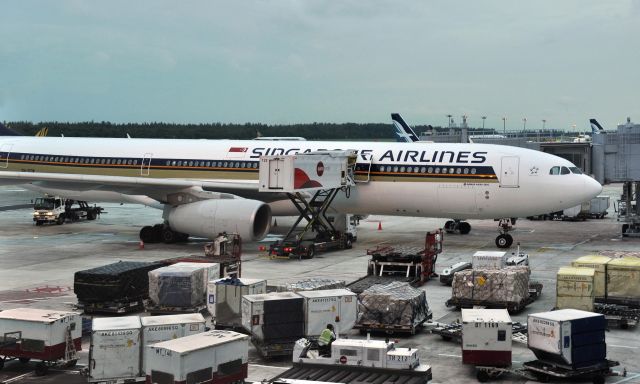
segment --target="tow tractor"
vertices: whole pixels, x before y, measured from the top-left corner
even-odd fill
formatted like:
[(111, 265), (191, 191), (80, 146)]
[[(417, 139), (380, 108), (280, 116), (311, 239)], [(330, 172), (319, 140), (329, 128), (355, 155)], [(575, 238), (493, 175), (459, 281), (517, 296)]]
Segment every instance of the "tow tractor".
[[(338, 193), (343, 192), (349, 197), (351, 187), (355, 186), (355, 169), (357, 157), (355, 151), (319, 151), (305, 154), (274, 156), (264, 156), (260, 158), (259, 175), (259, 192), (276, 192), (285, 193), (299, 212), (299, 216), (284, 238), (271, 244), (269, 248), (269, 256), (277, 257), (313, 258), (317, 252), (351, 248), (356, 236), (354, 231), (356, 222), (353, 216), (347, 215), (336, 216), (332, 221), (326, 213)], [(298, 225), (305, 219), (307, 223), (302, 230), (298, 230)], [(343, 225), (333, 224), (340, 220), (345, 220)]]
[[(381, 383), (393, 376), (394, 382), (424, 384), (428, 383), (432, 378), (432, 371), (429, 365), (420, 363), (418, 349), (397, 347), (393, 341), (385, 340), (372, 340), (368, 337), (367, 339), (353, 339), (339, 338), (331, 344), (330, 353), (321, 353), (317, 350), (312, 348), (312, 343), (306, 339), (300, 339), (295, 343), (293, 353), (293, 367), (274, 378), (269, 382), (276, 383), (302, 383), (296, 380), (308, 380), (321, 377), (351, 377), (350, 383)], [(303, 381), (308, 384), (321, 381)]]
[(36, 198), (34, 204), (33, 221), (37, 226), (49, 223), (54, 223), (58, 225), (62, 225), (68, 220), (73, 221), (77, 221), (81, 219), (94, 220), (102, 214), (104, 209), (95, 205), (92, 207), (85, 201), (78, 201), (70, 199), (66, 199), (56, 196), (47, 196), (40, 198)]

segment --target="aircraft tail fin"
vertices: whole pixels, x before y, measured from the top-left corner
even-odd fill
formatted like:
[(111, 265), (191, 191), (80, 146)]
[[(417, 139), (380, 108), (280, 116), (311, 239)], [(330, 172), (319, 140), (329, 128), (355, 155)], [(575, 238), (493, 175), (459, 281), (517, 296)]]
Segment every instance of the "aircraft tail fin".
[(603, 128), (598, 122), (595, 118), (593, 118), (589, 120), (591, 125), (592, 133), (595, 134), (604, 133), (604, 129)]
[(420, 141), (418, 137), (415, 133), (410, 126), (409, 127), (398, 113), (392, 113), (391, 116), (394, 127), (394, 132), (396, 136), (397, 141), (402, 142), (415, 142)]
[(0, 123), (0, 136), (22, 136), (21, 134), (5, 126), (4, 124)]
[(48, 129), (49, 128), (45, 127), (41, 129), (34, 135), (37, 137), (46, 137), (48, 134)]

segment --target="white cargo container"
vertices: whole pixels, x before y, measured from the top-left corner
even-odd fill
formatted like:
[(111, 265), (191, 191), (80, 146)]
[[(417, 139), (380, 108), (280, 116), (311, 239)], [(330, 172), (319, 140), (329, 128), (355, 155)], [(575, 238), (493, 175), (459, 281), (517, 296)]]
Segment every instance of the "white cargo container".
[(205, 332), (205, 318), (200, 314), (177, 314), (179, 315), (150, 316), (141, 318), (142, 332), (142, 354), (143, 372), (146, 372), (145, 361), (145, 355), (148, 350), (144, 347), (160, 342), (170, 340)]
[(595, 217), (603, 218), (607, 213), (607, 211), (610, 206), (610, 197), (602, 195), (596, 197), (591, 200), (590, 205), (590, 216)]
[(604, 315), (575, 309), (563, 309), (554, 311), (532, 314), (528, 315), (528, 346), (540, 361), (568, 369), (577, 369), (602, 364), (606, 358), (605, 332), (607, 325)]
[(286, 192), (290, 193), (313, 189), (330, 189), (353, 185), (353, 176), (351, 170), (357, 158), (354, 151), (321, 151), (305, 154), (274, 156), (264, 156), (260, 157), (259, 174), (259, 192)]
[(141, 376), (141, 363), (140, 359), (141, 349), (141, 322), (139, 316), (128, 316), (124, 317), (104, 318), (94, 318), (92, 323), (91, 346), (89, 354), (89, 382), (116, 381), (126, 379), (134, 379)]
[(242, 297), (246, 295), (260, 294), (266, 293), (267, 281), (263, 279), (233, 278), (223, 278), (209, 281), (207, 291), (207, 308), (212, 317), (212, 322), (217, 325), (228, 327), (242, 327), (242, 315), (241, 311), (242, 303)]
[(486, 366), (507, 367), (511, 365), (512, 353), (512, 322), (507, 309), (462, 309), (462, 360), (463, 364)]
[(29, 358), (47, 361), (53, 361), (65, 358), (66, 338), (69, 330), (76, 350), (81, 350), (81, 333), (82, 329), (80, 314), (74, 312), (27, 308), (17, 308), (0, 312), (0, 337), (10, 340), (22, 340), (18, 344), (10, 347), (0, 348), (0, 355), (19, 358)]
[(146, 353), (146, 375), (148, 383), (176, 384), (181, 383), (222, 383), (243, 382), (248, 373), (248, 336), (232, 331), (216, 330), (159, 343), (145, 347), (150, 350)]
[(306, 291), (297, 292), (304, 300), (305, 324), (305, 337), (314, 338), (319, 337), (328, 324), (334, 325), (334, 331), (339, 335), (347, 332), (353, 328), (357, 319), (357, 295), (348, 289), (332, 289), (330, 290)]
[(507, 256), (507, 252), (497, 251), (477, 251), (472, 258), (472, 269), (501, 269), (506, 266)]

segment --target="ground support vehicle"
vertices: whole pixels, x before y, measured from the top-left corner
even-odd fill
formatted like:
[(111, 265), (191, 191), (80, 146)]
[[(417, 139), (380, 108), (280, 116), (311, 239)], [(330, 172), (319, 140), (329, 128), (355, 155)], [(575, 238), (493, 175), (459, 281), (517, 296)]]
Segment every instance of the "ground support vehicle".
[(354, 329), (358, 329), (362, 335), (372, 333), (394, 335), (415, 335), (424, 325), (424, 323), (432, 319), (431, 310), (423, 321), (417, 324), (409, 325), (398, 325), (378, 323), (359, 323), (354, 326)]
[(531, 380), (542, 382), (548, 382), (553, 379), (591, 379), (594, 384), (604, 384), (607, 376), (626, 376), (626, 369), (619, 373), (610, 369), (619, 365), (619, 362), (607, 360), (605, 362), (591, 366), (573, 370), (559, 367), (536, 360), (523, 363), (522, 367), (509, 367), (505, 368), (482, 366), (476, 366), (477, 373), (476, 376), (479, 382), (486, 382), (492, 379), (497, 378), (505, 374), (511, 374)]
[(618, 221), (624, 222), (621, 229), (622, 235), (624, 237), (640, 237), (640, 181), (625, 181), (623, 184), (623, 193), (618, 201), (617, 218)]
[(383, 245), (379, 245), (372, 249), (368, 249), (366, 254), (372, 256), (368, 263), (367, 275), (351, 283), (347, 287), (358, 294), (375, 284), (387, 284), (394, 281), (408, 282), (413, 286), (420, 286), (433, 277), (439, 276), (435, 272), (435, 265), (438, 254), (442, 252), (443, 232), (441, 229), (429, 232), (425, 236), (425, 244), (424, 248), (418, 247)]
[(468, 308), (479, 306), (487, 308), (506, 308), (511, 313), (517, 313), (533, 302), (538, 299), (542, 292), (543, 284), (536, 281), (529, 281), (529, 296), (517, 303), (511, 302), (499, 302), (479, 300), (456, 298), (452, 297), (444, 303), (447, 307)]
[[(450, 323), (435, 323), (435, 327), (431, 328), (430, 332), (441, 336), (444, 341), (452, 341), (460, 343), (462, 339), (462, 324), (458, 321)], [(512, 322), (512, 340), (518, 342), (526, 344), (527, 325), (519, 322)]]
[(275, 358), (286, 356), (291, 356), (294, 350), (294, 346), (295, 342), (266, 342), (255, 337), (251, 337), (251, 341), (260, 356), (266, 359), (270, 359)]
[(41, 225), (51, 223), (61, 225), (68, 221), (77, 221), (81, 219), (94, 220), (100, 216), (104, 211), (103, 207), (91, 206), (85, 201), (78, 201), (56, 197), (44, 196), (46, 197), (36, 199), (34, 203), (33, 221), (37, 225)]
[(609, 328), (614, 327), (618, 327), (624, 329), (636, 327), (640, 321), (640, 308), (633, 308), (628, 306), (613, 304), (609, 304), (595, 303), (594, 308), (594, 312), (604, 314)]

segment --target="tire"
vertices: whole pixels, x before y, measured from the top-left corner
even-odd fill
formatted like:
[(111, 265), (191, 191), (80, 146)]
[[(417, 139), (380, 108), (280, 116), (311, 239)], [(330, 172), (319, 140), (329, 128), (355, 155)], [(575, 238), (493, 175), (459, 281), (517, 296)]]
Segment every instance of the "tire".
[(87, 213), (87, 217), (86, 215), (87, 220), (95, 220), (97, 217), (97, 215), (94, 210), (88, 210)]
[(594, 384), (604, 384), (605, 382), (605, 377), (601, 375), (597, 375), (593, 377), (592, 382)]
[(162, 241), (167, 244), (175, 243), (176, 242), (178, 237), (176, 232), (167, 227), (162, 230)]
[(507, 248), (511, 247), (513, 243), (513, 237), (509, 234), (505, 234), (505, 235), (507, 239), (508, 245), (507, 243)]
[(43, 225), (43, 221), (38, 220), (38, 221), (35, 222), (36, 227), (37, 226), (41, 226)]
[(478, 370), (476, 377), (478, 381), (483, 383), (489, 381), (489, 377), (490, 379), (488, 372), (484, 370)]
[(626, 233), (629, 227), (629, 224), (623, 224), (622, 227), (621, 233), (622, 231), (622, 237), (627, 237), (628, 235)]
[(347, 237), (346, 239), (345, 248), (348, 249), (352, 249), (353, 245), (353, 241), (352, 241), (351, 237)]
[(315, 249), (314, 245), (310, 245), (307, 249), (306, 258), (311, 259), (315, 256)]
[(149, 226), (145, 226), (140, 230), (139, 235), (140, 240), (144, 242), (145, 243), (153, 243), (154, 232), (153, 227)]
[(460, 234), (464, 235), (468, 234), (471, 230), (471, 225), (467, 222), (462, 222), (459, 224), (459, 228)]
[(20, 363), (25, 364), (29, 363), (30, 360), (32, 360), (28, 357), (20, 357), (19, 360)]
[(503, 248), (501, 249), (507, 248), (510, 246), (509, 241), (506, 234), (502, 234), (498, 236), (497, 236), (495, 240), (495, 243), (498, 248)]
[(60, 214), (58, 217), (57, 221), (56, 219), (56, 224), (59, 225), (60, 225), (64, 224), (65, 220), (65, 218), (64, 214)]
[(0, 358), (0, 369), (1, 371), (4, 367), (4, 358)]
[(40, 362), (36, 365), (35, 370), (35, 374), (38, 376), (42, 376), (46, 375), (48, 371), (48, 367), (45, 362)]
[(444, 228), (447, 233), (452, 233), (454, 232), (453, 228), (454, 224), (454, 221), (450, 220), (445, 222)]

